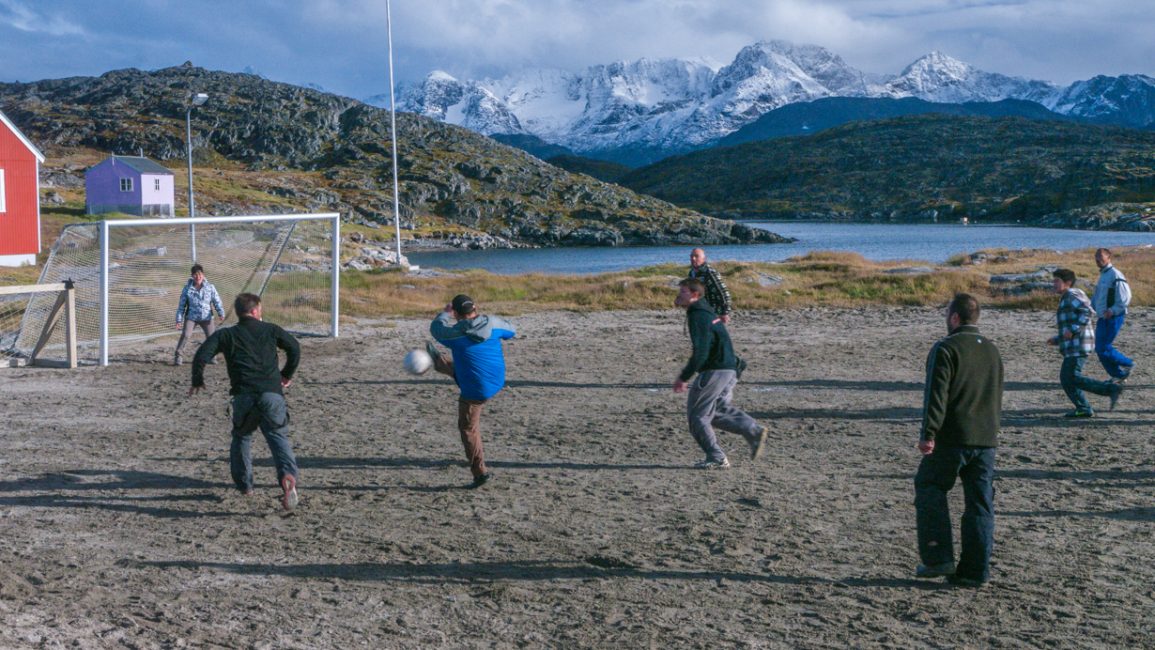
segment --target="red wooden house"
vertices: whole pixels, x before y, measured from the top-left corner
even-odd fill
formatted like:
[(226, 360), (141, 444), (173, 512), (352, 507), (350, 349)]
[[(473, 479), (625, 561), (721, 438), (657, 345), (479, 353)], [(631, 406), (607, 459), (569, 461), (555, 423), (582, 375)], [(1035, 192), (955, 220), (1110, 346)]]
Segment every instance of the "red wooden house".
[(0, 266), (16, 266), (36, 263), (36, 257), (41, 248), (41, 239), (39, 197), (39, 166), (45, 159), (42, 153), (16, 127), (4, 113), (0, 110)]

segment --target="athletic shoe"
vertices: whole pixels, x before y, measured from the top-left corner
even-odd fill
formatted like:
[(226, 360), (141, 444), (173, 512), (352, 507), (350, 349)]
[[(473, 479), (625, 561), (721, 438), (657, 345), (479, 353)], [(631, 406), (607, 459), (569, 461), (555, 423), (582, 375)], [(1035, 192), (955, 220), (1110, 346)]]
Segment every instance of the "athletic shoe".
[(1120, 383), (1115, 385), (1114, 389), (1110, 395), (1109, 410), (1111, 411), (1115, 410), (1117, 404), (1124, 390), (1124, 386)]
[(764, 426), (760, 426), (758, 430), (753, 437), (748, 440), (751, 448), (751, 460), (757, 460), (761, 453), (768, 434), (768, 428)]
[(425, 344), (425, 349), (432, 359), (436, 359), (442, 355), (441, 351), (440, 351), (432, 341), (427, 341)]
[(945, 563), (930, 565), (919, 564), (916, 568), (915, 575), (916, 578), (935, 578), (947, 576), (953, 576), (955, 572), (955, 566), (953, 562), (945, 562)]
[(724, 458), (719, 461), (718, 460), (706, 459), (695, 464), (694, 467), (698, 469), (712, 470), (717, 469), (726, 469), (731, 467), (731, 465), (727, 458)]
[(1126, 382), (1129, 378), (1133, 371), (1134, 366), (1125, 367), (1125, 372), (1122, 376), (1118, 377), (1114, 377), (1109, 380), (1111, 383), (1120, 384), (1120, 385)]
[(1094, 416), (1094, 412), (1090, 410), (1076, 409), (1065, 414), (1064, 417), (1067, 418), (1090, 418)]
[(181, 366), (183, 362), (182, 356), (178, 354), (174, 356), (172, 364), (174, 366)]
[(281, 484), (283, 491), (282, 503), (285, 510), (290, 511), (297, 507), (299, 500), (299, 496), (296, 487), (296, 477), (290, 474), (286, 474), (282, 479)]
[(487, 483), (491, 479), (492, 475), (491, 473), (486, 473), (481, 475), (474, 477), (472, 484), (470, 485), (470, 489), (476, 489), (481, 487)]
[(986, 581), (982, 580), (955, 575), (952, 575), (947, 578), (947, 582), (952, 585), (959, 587), (970, 588), (982, 588), (986, 583)]

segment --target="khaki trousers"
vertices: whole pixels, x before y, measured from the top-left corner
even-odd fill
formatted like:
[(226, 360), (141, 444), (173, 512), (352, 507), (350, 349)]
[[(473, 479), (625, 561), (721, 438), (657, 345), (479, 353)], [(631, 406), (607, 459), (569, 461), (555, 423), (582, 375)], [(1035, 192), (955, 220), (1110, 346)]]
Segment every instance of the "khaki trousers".
[[(480, 433), (480, 417), (486, 400), (475, 400), (459, 398), (458, 407), (458, 427), (461, 441), (463, 445), (466, 457), (469, 462), (472, 475), (476, 478), (487, 473), (483, 455), (483, 445)], [(451, 377), (455, 377), (454, 369), (452, 360), (444, 355), (436, 355), (434, 359), (434, 367), (436, 371)]]

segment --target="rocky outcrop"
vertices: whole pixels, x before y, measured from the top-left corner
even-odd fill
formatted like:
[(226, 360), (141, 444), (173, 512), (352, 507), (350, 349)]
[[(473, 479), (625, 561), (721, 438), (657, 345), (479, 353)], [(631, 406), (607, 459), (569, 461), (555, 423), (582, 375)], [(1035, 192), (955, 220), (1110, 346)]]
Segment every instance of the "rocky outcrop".
[(1107, 203), (1094, 206), (1069, 210), (1050, 214), (1041, 218), (1039, 224), (1047, 227), (1070, 228), (1088, 230), (1115, 230), (1141, 232), (1155, 231), (1155, 203)]

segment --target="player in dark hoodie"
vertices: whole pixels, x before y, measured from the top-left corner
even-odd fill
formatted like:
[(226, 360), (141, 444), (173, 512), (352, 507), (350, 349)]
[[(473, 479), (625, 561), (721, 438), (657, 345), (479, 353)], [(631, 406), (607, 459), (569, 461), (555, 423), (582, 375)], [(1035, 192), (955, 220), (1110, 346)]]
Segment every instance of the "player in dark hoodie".
[[(679, 283), (679, 294), (674, 303), (687, 311), (687, 323), (693, 348), (691, 357), (674, 383), (673, 389), (677, 394), (688, 391), (687, 410), (690, 432), (707, 456), (694, 466), (704, 469), (722, 469), (731, 467), (727, 457), (717, 442), (715, 428), (742, 435), (750, 445), (752, 460), (759, 457), (768, 432), (750, 416), (730, 403), (741, 363), (734, 353), (729, 335), (721, 318), (715, 314), (707, 300), (703, 299), (707, 289), (699, 279), (687, 278)], [(688, 383), (696, 373), (697, 377), (692, 383)]]

